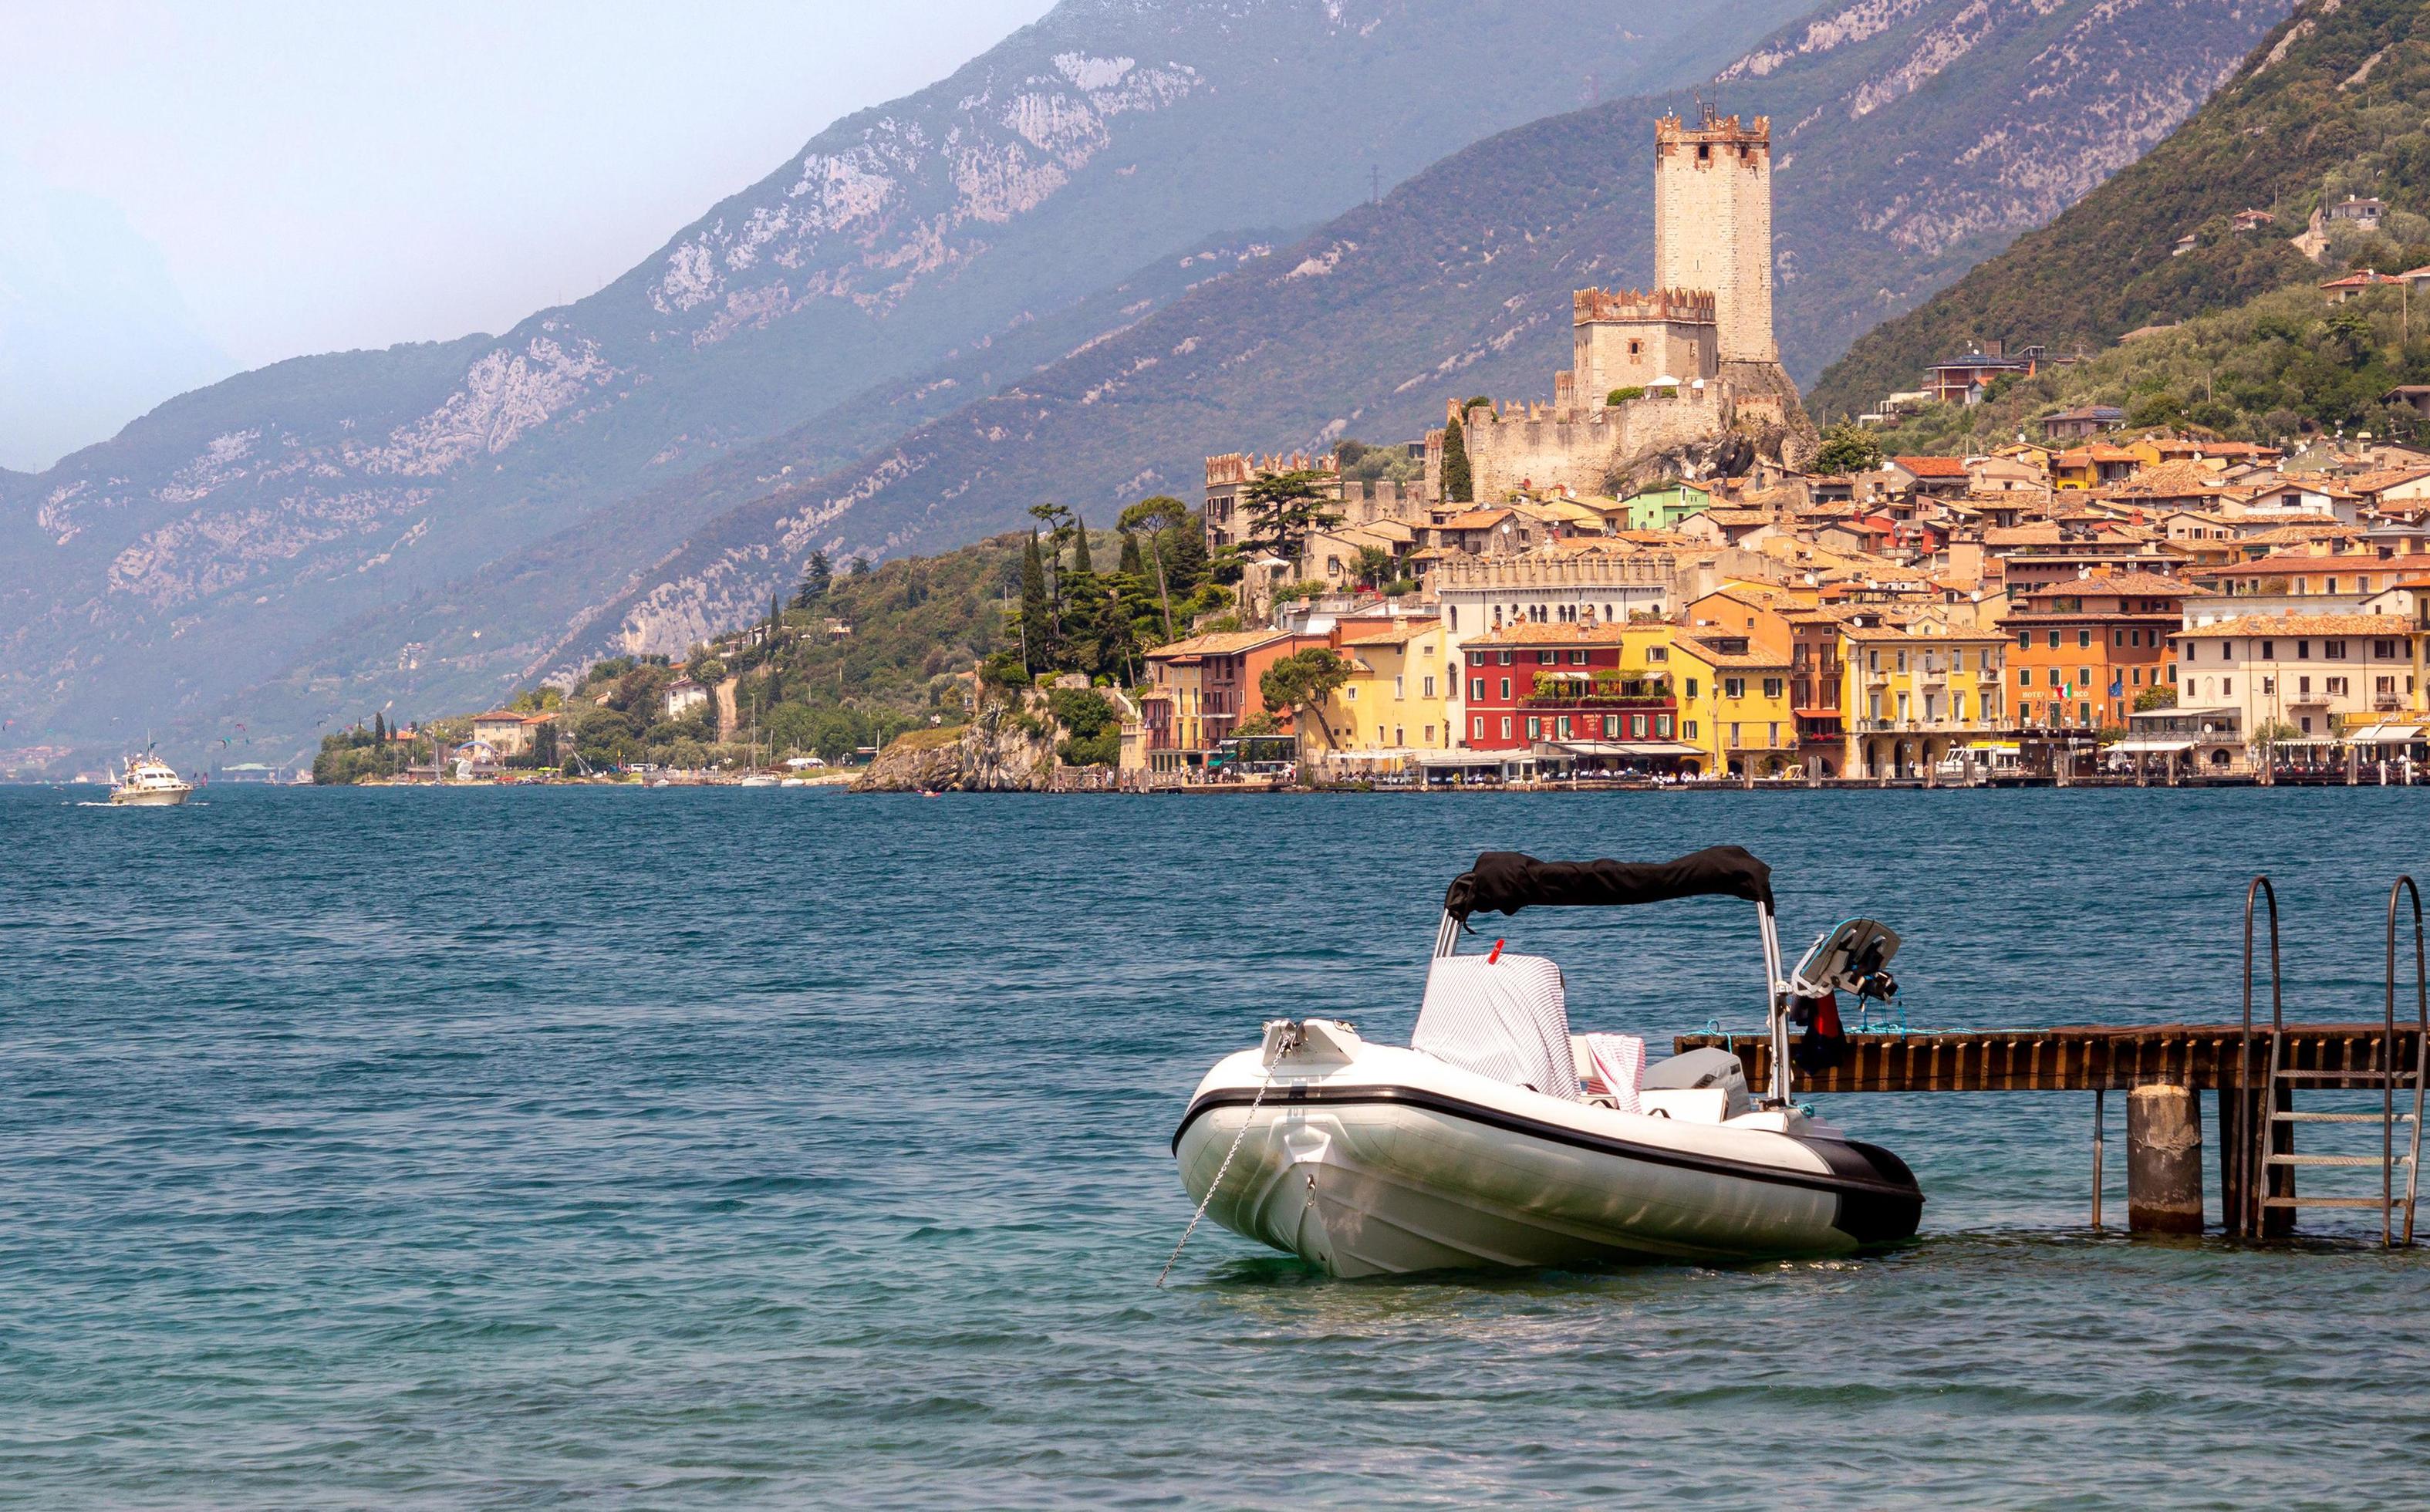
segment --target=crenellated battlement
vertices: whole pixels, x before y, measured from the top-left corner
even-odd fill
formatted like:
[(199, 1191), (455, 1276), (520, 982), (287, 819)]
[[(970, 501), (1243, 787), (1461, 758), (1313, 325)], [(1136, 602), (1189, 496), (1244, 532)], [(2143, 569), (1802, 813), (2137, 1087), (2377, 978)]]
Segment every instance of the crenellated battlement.
[(1286, 454), (1257, 455), (1237, 452), (1207, 457), (1205, 461), (1207, 484), (1209, 488), (1250, 483), (1262, 476), (1290, 471), (1314, 471), (1325, 474), (1339, 472), (1337, 456), (1327, 453), (1315, 455), (1300, 452)]
[(1675, 113), (1658, 118), (1656, 126), (1657, 155), (1686, 145), (1769, 148), (1770, 117), (1756, 116), (1742, 119), (1738, 113), (1722, 118), (1711, 105), (1705, 105), (1698, 125), (1690, 127)]
[(1600, 323), (1633, 322), (1658, 322), (1709, 324), (1715, 323), (1715, 297), (1710, 291), (1681, 289), (1611, 290), (1589, 288), (1573, 291), (1573, 324), (1580, 325)]

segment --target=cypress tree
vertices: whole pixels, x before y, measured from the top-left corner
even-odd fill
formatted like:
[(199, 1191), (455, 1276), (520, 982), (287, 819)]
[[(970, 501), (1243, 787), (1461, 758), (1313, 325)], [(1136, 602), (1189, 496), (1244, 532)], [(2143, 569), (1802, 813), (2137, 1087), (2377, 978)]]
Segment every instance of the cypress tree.
[(1084, 521), (1075, 514), (1074, 518), (1074, 532), (1076, 540), (1074, 569), (1076, 573), (1089, 573), (1093, 572), (1087, 530)]
[(1440, 466), (1440, 484), (1444, 502), (1473, 503), (1473, 475), (1465, 446), (1462, 420), (1452, 416), (1446, 422)]
[(1048, 630), (1050, 613), (1043, 562), (1037, 531), (1033, 528), (1025, 546), (1023, 561), (1020, 619), (1024, 667), (1033, 675), (1052, 665), (1052, 651)]
[(1122, 539), (1122, 546), (1118, 565), (1118, 572), (1130, 577), (1142, 578), (1145, 574), (1137, 537), (1129, 531), (1123, 531)]

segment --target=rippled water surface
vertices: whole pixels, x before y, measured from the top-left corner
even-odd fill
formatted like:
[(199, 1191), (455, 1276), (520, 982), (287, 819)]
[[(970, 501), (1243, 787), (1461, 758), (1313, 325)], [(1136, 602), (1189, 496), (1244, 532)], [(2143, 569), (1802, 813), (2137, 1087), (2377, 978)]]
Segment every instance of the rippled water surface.
[[(1162, 1294), (1150, 1284), (1189, 1215), (1165, 1144), (1194, 1080), (1275, 1012), (1332, 1012), (1406, 1037), (1444, 883), (1483, 847), (1646, 858), (1730, 839), (1775, 865), (1788, 937), (1864, 910), (1905, 931), (1900, 970), (1917, 1025), (2233, 1018), (2240, 886), (2258, 868), (2279, 879), (2295, 1012), (2321, 1019), (2376, 1015), (2383, 895), (2399, 870), (2430, 871), (2430, 791), (1642, 793), (1571, 796), (867, 800), (792, 790), (269, 791), (220, 789), (184, 809), (109, 811), (61, 789), (0, 791), (0, 1497), (45, 1504), (1464, 1504), (1492, 1502), (1886, 1506), (2418, 1504), (2430, 1438), (2430, 1260), (2325, 1238), (2293, 1251), (2130, 1241), (2087, 1228), (2090, 1095), (1842, 1098), (1823, 1111), (1906, 1156), (1931, 1198), (1918, 1244), (1866, 1261), (1341, 1284), (1204, 1226)], [(1579, 1024), (1668, 1034), (1759, 1011), (1750, 911), (1707, 901), (1618, 917), (1531, 912), (1499, 930), (1565, 963)], [(2123, 1210), (2121, 1106), (2111, 1100), (2111, 1217)]]

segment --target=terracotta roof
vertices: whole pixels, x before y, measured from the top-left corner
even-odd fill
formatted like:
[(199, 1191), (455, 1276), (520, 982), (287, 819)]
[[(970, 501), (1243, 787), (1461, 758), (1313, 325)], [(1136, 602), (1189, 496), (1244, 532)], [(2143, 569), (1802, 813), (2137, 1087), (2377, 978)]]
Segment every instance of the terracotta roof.
[(1380, 624), (1353, 628), (1356, 622), (1341, 622), (1341, 641), (1346, 646), (1404, 644), (1435, 629), (1439, 622), (1430, 618), (1398, 620)]
[(1644, 635), (1663, 628), (1659, 623), (1619, 623), (1603, 622), (1595, 624), (1523, 623), (1496, 628), (1466, 639), (1465, 646), (1558, 647), (1618, 644), (1627, 633)]
[(1673, 648), (1715, 667), (1754, 670), (1772, 670), (1790, 667), (1792, 659), (1789, 653), (1765, 650), (1751, 640), (1747, 653), (1732, 653), (1720, 650), (1700, 636), (1682, 636), (1673, 639)]
[(1462, 530), (1491, 529), (1512, 515), (1513, 511), (1506, 508), (1471, 509), (1450, 517), (1441, 522), (1440, 528)]
[(2245, 636), (2276, 636), (2399, 637), (2410, 634), (2413, 623), (2405, 615), (2325, 614), (2318, 615), (2258, 615), (2219, 622), (2175, 632), (2181, 638), (2221, 638)]
[(1251, 650), (1290, 637), (1289, 632), (1268, 629), (1264, 630), (1211, 633), (1186, 638), (1151, 650), (1145, 654), (1150, 658), (1169, 658), (1193, 656), (1230, 655)]
[(2059, 543), (2062, 538), (2056, 523), (2037, 523), (2009, 527), (1991, 527), (1985, 532), (1985, 543), (1992, 547)]
[(1958, 479), (1968, 475), (1964, 459), (1953, 457), (1915, 456), (1898, 456), (1889, 458), (1889, 462), (1921, 478), (1929, 477)]
[(2064, 596), (2119, 594), (2129, 596), (2164, 596), (2191, 597), (2211, 596), (2211, 591), (2186, 580), (2137, 570), (2124, 573), (2099, 573), (2040, 585), (2022, 595), (2028, 599)]

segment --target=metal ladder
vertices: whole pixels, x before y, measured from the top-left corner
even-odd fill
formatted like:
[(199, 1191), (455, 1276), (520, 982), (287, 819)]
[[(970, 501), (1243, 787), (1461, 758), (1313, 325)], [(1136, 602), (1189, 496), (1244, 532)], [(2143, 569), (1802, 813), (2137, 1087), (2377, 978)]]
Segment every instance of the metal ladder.
[[(2382, 1217), (2382, 1246), (2410, 1245), (2414, 1239), (2424, 1094), (2430, 1070), (2430, 970), (2426, 970), (2423, 910), (2419, 888), (2408, 874), (2391, 886), (2386, 916), (2384, 1022), (2376, 1067), (2368, 1071), (2306, 1069), (2289, 1066), (2283, 1014), (2274, 890), (2264, 875), (2248, 888), (2245, 939), (2245, 1030), (2239, 1055), (2239, 1084), (2251, 1086), (2253, 924), (2255, 894), (2268, 901), (2271, 929), (2272, 1016), (2265, 1077), (2252, 1136), (2239, 1155), (2245, 1178), (2239, 1185), (2249, 1205), (2241, 1230), (2249, 1235), (2264, 1232), (2266, 1214), (2306, 1208), (2378, 1209)], [(2396, 1065), (2397, 937), (2400, 899), (2410, 899), (2415, 938), (2415, 995), (2414, 1053), (2409, 1068)], [(2382, 1138), (2377, 1153), (2299, 1155), (2294, 1149), (2294, 1125), (2377, 1125)], [(2378, 1168), (2382, 1188), (2377, 1195), (2303, 1196), (2293, 1188), (2297, 1170)], [(2338, 1084), (2336, 1089), (2378, 1088), (2383, 1094), (2378, 1112), (2336, 1112), (2297, 1109), (2295, 1090), (2308, 1084)], [(2407, 1126), (2405, 1152), (2397, 1154), (2398, 1125)], [(2398, 1092), (2410, 1091), (2410, 1109), (2398, 1111)], [(2405, 1177), (2400, 1196), (2395, 1179), (2400, 1166)], [(2284, 1171), (2284, 1182), (2270, 1179)]]

